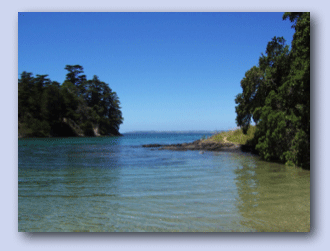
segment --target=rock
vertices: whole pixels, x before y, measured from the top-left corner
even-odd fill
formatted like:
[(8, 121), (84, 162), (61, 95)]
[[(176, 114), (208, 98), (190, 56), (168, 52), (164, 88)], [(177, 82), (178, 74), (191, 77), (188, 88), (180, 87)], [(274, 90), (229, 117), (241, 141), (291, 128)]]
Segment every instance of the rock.
[(201, 155), (202, 153), (203, 155), (204, 151), (235, 151), (240, 150), (241, 146), (240, 145), (236, 145), (232, 143), (226, 142), (228, 143), (219, 143), (211, 141), (204, 141), (198, 140), (191, 143), (175, 144), (168, 145), (154, 144), (150, 144), (142, 145), (142, 147), (159, 148), (159, 150), (167, 150), (180, 151), (195, 150), (199, 150)]

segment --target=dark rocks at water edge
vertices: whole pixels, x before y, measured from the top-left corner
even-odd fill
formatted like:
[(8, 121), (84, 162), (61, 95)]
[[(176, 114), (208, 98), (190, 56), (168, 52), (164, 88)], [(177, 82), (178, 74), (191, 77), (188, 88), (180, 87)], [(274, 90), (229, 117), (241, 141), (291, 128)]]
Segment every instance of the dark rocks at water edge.
[(169, 144), (165, 145), (159, 144), (151, 144), (141, 145), (144, 147), (154, 148), (158, 148), (160, 150), (174, 150), (179, 151), (194, 150), (215, 151), (234, 151), (243, 150), (242, 148), (241, 150), (241, 145), (232, 143), (220, 143), (212, 141), (202, 140), (197, 140), (195, 141), (190, 143), (174, 144)]

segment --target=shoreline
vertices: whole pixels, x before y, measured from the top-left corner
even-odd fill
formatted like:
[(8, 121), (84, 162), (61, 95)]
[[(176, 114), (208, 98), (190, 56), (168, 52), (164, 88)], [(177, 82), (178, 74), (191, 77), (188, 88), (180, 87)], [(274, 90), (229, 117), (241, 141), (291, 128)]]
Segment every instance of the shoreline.
[(207, 140), (200, 139), (190, 143), (174, 144), (148, 144), (142, 145), (142, 147), (149, 148), (158, 148), (158, 150), (163, 150), (184, 151), (190, 150), (209, 151), (215, 151), (220, 152), (218, 151), (237, 152), (252, 152), (253, 154), (253, 150), (251, 146), (240, 144), (236, 144), (228, 141), (224, 142), (218, 142)]

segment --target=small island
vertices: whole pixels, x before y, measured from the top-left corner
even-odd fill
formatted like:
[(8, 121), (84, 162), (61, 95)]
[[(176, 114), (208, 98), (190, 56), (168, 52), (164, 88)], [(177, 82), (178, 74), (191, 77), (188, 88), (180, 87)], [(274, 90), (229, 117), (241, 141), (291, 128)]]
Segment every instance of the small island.
[(83, 73), (83, 67), (79, 65), (66, 65), (65, 69), (68, 71), (64, 83), (60, 85), (57, 81), (52, 81), (45, 75), (37, 75), (34, 78), (33, 74), (24, 71), (18, 81), (18, 138), (39, 137), (68, 137), (119, 136), (119, 125), (123, 123), (123, 119), (119, 99), (116, 93), (105, 83), (101, 81), (96, 75), (89, 81)]

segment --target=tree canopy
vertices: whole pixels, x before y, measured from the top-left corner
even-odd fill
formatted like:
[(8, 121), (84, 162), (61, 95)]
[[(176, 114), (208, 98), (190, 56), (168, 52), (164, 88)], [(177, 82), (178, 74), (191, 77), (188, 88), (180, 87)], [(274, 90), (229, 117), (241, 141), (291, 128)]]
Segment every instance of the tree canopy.
[(250, 144), (254, 145), (261, 157), (267, 160), (276, 160), (310, 169), (310, 13), (286, 13), (282, 16), (284, 20), (288, 18), (293, 24), (292, 26), (295, 30), (290, 50), (283, 37), (275, 37), (267, 44), (266, 53), (261, 55), (258, 66), (253, 67), (245, 73), (245, 77), (241, 80), (241, 85), (243, 92), (237, 95), (235, 101), (237, 105), (236, 110), (237, 115), (236, 120), (237, 125), (242, 127), (244, 133), (246, 133), (252, 120), (256, 123), (256, 132)]
[(18, 115), (19, 135), (27, 137), (69, 136), (119, 135), (119, 127), (123, 122), (119, 98), (105, 82), (100, 81), (98, 77), (94, 76), (92, 80), (87, 80), (85, 75), (83, 75), (83, 67), (79, 65), (68, 65), (64, 68), (68, 71), (65, 81), (62, 85), (57, 82), (49, 80), (48, 75), (37, 75), (34, 77), (32, 73), (23, 72), (18, 82)]

